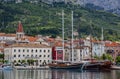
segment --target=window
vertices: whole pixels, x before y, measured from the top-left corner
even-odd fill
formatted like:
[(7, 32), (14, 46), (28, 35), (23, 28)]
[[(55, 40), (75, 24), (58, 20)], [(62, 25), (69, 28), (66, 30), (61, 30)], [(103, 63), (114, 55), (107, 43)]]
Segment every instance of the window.
[(17, 56), (20, 57), (20, 55)]
[(46, 52), (46, 50), (43, 51)]
[(37, 53), (37, 50), (36, 51)]
[(50, 50), (47, 51), (50, 52)]
[(17, 51), (20, 52), (20, 49)]
[(62, 54), (62, 50), (57, 50), (58, 55), (59, 54)]
[(16, 55), (13, 56), (16, 57)]
[(38, 56), (41, 57), (41, 55)]
[(73, 51), (76, 52), (76, 50)]
[(33, 57), (33, 55), (30, 56)]
[(43, 56), (46, 57), (46, 55)]
[(29, 52), (28, 48), (27, 51), (28, 52)]
[(115, 51), (118, 52), (118, 50)]
[(40, 51), (41, 53), (41, 50)]
[(40, 44), (42, 44), (41, 41)]
[(50, 57), (50, 55), (47, 56)]
[(82, 50), (79, 51), (82, 52)]
[(34, 56), (37, 57), (37, 56), (38, 55)]
[(14, 52), (16, 52), (16, 49), (14, 49)]
[(30, 51), (33, 52), (33, 49)]
[(24, 52), (25, 52), (24, 48), (23, 51)]
[(29, 55), (26, 56), (29, 57)]
[(41, 60), (40, 61), (41, 63)]
[(25, 55), (22, 56), (25, 57)]
[(82, 54), (79, 55), (82, 56)]

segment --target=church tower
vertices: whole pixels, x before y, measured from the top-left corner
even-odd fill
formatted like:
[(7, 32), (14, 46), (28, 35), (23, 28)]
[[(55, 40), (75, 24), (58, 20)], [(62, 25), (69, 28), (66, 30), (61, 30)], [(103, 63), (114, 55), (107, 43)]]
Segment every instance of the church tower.
[(23, 42), (21, 41), (25, 40), (25, 38), (23, 28), (21, 21), (19, 21), (18, 26), (16, 32), (16, 41), (19, 42)]

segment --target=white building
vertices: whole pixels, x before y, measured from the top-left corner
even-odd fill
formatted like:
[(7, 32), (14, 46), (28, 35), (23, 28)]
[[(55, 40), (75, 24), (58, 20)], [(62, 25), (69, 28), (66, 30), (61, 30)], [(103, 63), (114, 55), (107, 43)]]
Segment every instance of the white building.
[(16, 34), (10, 34), (0, 33), (0, 41), (14, 41), (16, 37)]
[[(73, 61), (75, 62), (82, 61), (82, 60), (90, 58), (89, 47), (85, 46), (81, 46), (83, 47), (75, 47), (73, 50)], [(71, 61), (72, 59), (72, 51), (69, 47), (68, 49), (65, 49), (65, 60), (67, 61)]]
[(18, 62), (23, 60), (27, 61), (28, 60), (36, 60), (38, 65), (44, 65), (50, 63), (52, 59), (52, 55), (51, 57), (52, 53), (51, 50), (52, 48), (45, 45), (37, 44), (30, 44), (20, 43), (18, 44), (14, 44), (5, 48), (4, 51), (5, 56), (5, 60), (8, 60), (10, 62), (16, 62), (14, 61)]
[(84, 40), (84, 44), (85, 46), (89, 46), (91, 48), (89, 49), (91, 54), (92, 51), (92, 55), (93, 57), (96, 56), (102, 56), (105, 52), (104, 48), (105, 46), (104, 42), (97, 40), (91, 39), (91, 42), (90, 39), (91, 38)]

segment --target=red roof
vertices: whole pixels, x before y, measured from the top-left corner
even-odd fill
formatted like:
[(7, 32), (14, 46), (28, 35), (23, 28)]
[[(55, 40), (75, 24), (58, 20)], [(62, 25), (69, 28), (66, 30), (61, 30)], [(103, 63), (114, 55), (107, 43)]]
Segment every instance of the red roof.
[(54, 46), (58, 47), (62, 47), (63, 46), (62, 42), (55, 42)]
[(108, 47), (115, 47), (120, 46), (120, 44), (118, 43), (113, 42), (109, 43), (105, 43), (105, 46)]
[(19, 20), (18, 29), (17, 27), (17, 32), (23, 32), (23, 27), (21, 22)]
[(38, 38), (37, 37), (27, 36), (25, 37), (31, 42), (35, 42)]

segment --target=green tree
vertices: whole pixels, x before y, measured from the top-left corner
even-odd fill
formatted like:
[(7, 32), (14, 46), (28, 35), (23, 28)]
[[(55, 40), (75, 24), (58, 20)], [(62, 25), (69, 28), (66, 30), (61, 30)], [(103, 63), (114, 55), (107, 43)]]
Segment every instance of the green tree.
[(101, 59), (106, 60), (107, 59), (106, 54), (103, 54), (101, 57)]
[(27, 63), (30, 65), (33, 65), (34, 64), (34, 60), (32, 59), (28, 60), (27, 59)]
[(21, 60), (18, 60), (19, 63), (21, 63)]
[(120, 56), (117, 56), (116, 59), (116, 63), (119, 64), (120, 64)]
[(0, 54), (0, 59), (4, 59), (4, 54)]
[(8, 61), (9, 60), (4, 60), (4, 64), (5, 62), (7, 65)]
[(23, 64), (27, 61), (24, 60), (22, 60), (21, 63)]
[(107, 59), (111, 61), (113, 61), (113, 59), (111, 55), (110, 54), (106, 54)]
[(104, 54), (100, 57), (102, 58), (100, 59), (107, 60), (113, 61), (113, 59), (111, 55), (109, 54)]

